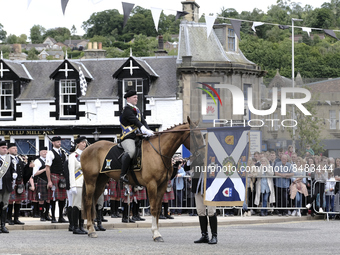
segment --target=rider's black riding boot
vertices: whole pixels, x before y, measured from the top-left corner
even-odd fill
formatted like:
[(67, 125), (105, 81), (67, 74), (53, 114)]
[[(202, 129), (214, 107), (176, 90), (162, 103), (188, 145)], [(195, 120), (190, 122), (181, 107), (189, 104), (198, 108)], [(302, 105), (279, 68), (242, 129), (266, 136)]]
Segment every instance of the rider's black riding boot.
[(126, 183), (128, 183), (128, 179), (127, 179), (126, 175), (130, 166), (131, 159), (128, 153), (124, 153), (124, 156), (123, 154), (121, 161), (122, 159), (122, 167), (121, 171), (120, 180)]

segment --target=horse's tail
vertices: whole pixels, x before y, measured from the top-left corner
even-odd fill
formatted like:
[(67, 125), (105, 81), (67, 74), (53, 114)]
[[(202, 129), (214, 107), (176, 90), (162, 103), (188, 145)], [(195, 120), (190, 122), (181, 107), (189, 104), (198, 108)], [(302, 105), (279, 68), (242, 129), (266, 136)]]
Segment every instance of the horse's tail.
[[(82, 197), (83, 213), (83, 218), (86, 218), (87, 212), (88, 207), (84, 205), (86, 205), (86, 185), (84, 180), (83, 184), (82, 193)], [(93, 200), (93, 198), (90, 199), (92, 199), (91, 214), (91, 218), (94, 219), (95, 219), (96, 215), (95, 208), (95, 204)]]

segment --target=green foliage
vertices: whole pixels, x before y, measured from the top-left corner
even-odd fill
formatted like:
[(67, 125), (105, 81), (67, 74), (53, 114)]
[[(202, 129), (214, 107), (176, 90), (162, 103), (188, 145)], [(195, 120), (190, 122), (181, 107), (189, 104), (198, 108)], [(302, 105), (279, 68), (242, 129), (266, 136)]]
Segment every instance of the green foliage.
[(28, 51), (27, 55), (28, 54), (27, 60), (36, 60), (40, 59), (38, 57), (39, 52), (33, 47)]
[(43, 42), (43, 34), (45, 33), (46, 29), (43, 27), (39, 25), (34, 25), (30, 30), (30, 37), (32, 44), (38, 44)]
[[(317, 117), (317, 101), (318, 95), (313, 92), (312, 98), (308, 103), (304, 103), (304, 107), (312, 114), (310, 115), (305, 115), (301, 112), (295, 108), (295, 119), (292, 115), (291, 118), (297, 120), (297, 125), (295, 131), (295, 140), (298, 136), (300, 148), (306, 148), (306, 145), (310, 145), (316, 154), (322, 153), (324, 151), (322, 142), (323, 138), (321, 135), (322, 128), (324, 127), (322, 118)], [(293, 128), (288, 128), (288, 132), (289, 132), (292, 139), (294, 138), (293, 133)], [(310, 89), (307, 86), (306, 89)]]
[(123, 51), (120, 49), (116, 47), (104, 47), (106, 48), (102, 48), (106, 50), (106, 58), (119, 58), (124, 56), (124, 51)]
[(11, 51), (11, 47), (7, 45), (0, 45), (0, 51), (2, 51), (3, 55), (4, 58), (9, 59), (9, 54)]
[(84, 52), (82, 51), (75, 50), (73, 51), (68, 51), (68, 58), (71, 59), (79, 59), (83, 57), (84, 56)]
[(69, 29), (64, 27), (57, 27), (59, 28), (55, 28), (47, 30), (45, 34), (44, 32), (43, 39), (44, 40), (48, 37), (54, 38), (57, 42), (63, 42), (71, 37), (71, 33)]
[(13, 44), (17, 43), (17, 36), (13, 34), (9, 34), (11, 35), (7, 36), (6, 41), (8, 44)]
[[(154, 51), (157, 49), (158, 43), (156, 39), (156, 38), (151, 37), (149, 38), (144, 35), (140, 34), (141, 35), (136, 35), (134, 38), (134, 42), (129, 44), (132, 49), (133, 55), (138, 57), (147, 56), (152, 56), (154, 55)], [(129, 56), (130, 49), (126, 49), (124, 52), (124, 56)]]
[(3, 26), (0, 22), (0, 41), (4, 41), (6, 38), (7, 33), (3, 28)]

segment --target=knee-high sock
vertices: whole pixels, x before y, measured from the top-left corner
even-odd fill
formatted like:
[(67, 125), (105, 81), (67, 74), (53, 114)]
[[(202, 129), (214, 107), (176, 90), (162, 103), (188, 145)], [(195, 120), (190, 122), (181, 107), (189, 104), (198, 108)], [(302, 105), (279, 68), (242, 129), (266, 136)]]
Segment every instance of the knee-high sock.
[(51, 210), (52, 218), (55, 219), (55, 211), (56, 201), (51, 200), (50, 202), (51, 206)]
[(63, 217), (63, 210), (65, 206), (66, 202), (65, 204), (65, 200), (61, 201), (58, 201), (59, 209), (59, 217)]

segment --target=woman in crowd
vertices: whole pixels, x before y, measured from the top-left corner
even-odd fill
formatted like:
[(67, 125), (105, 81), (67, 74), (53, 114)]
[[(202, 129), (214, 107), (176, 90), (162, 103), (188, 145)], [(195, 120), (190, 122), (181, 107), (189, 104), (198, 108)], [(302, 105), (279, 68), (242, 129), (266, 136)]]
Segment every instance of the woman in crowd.
[[(294, 173), (294, 177), (291, 178), (290, 193), (290, 199), (293, 200), (295, 199), (295, 207), (297, 208), (301, 208), (302, 206), (302, 198), (303, 200), (302, 194), (306, 197), (308, 197), (308, 191), (306, 185), (306, 180), (305, 175), (306, 177), (305, 167), (305, 163), (301, 157), (297, 157), (296, 164), (293, 168)], [(301, 214), (300, 210), (295, 210), (292, 212), (292, 216), (301, 216)]]
[[(324, 198), (325, 184), (328, 178), (327, 170), (325, 170), (326, 164), (325, 166), (325, 161), (327, 164), (327, 159), (328, 158), (324, 157), (321, 163), (322, 164), (316, 163), (315, 174), (315, 180), (314, 184), (315, 186), (313, 194), (311, 200), (306, 206), (307, 209), (311, 208), (314, 201), (316, 201), (317, 195), (318, 193), (320, 197), (320, 200), (319, 213), (323, 213), (323, 204)], [(315, 159), (318, 158), (316, 155)]]
[[(272, 167), (270, 167), (268, 159), (264, 157), (263, 156), (260, 160), (261, 165), (256, 170), (257, 181), (256, 182), (256, 192), (254, 204), (258, 206), (260, 203), (260, 195), (262, 198), (262, 207), (267, 207), (268, 199), (269, 197), (269, 203), (275, 203), (275, 194), (274, 187), (273, 178), (269, 178), (275, 175)], [(261, 216), (266, 216), (268, 215), (267, 210), (268, 209), (261, 209), (260, 217)]]

